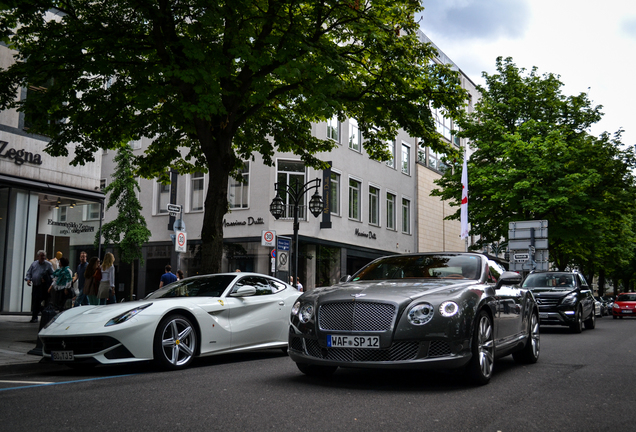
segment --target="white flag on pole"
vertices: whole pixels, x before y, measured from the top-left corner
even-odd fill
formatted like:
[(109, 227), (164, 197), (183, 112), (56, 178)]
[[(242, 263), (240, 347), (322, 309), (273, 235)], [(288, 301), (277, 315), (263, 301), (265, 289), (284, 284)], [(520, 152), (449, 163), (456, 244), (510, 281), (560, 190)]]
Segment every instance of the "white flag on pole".
[(468, 227), (468, 185), (467, 162), (467, 156), (465, 152), (463, 163), (461, 179), (462, 187), (461, 204), (460, 208), (461, 230), (460, 238), (464, 239), (468, 237), (469, 228)]

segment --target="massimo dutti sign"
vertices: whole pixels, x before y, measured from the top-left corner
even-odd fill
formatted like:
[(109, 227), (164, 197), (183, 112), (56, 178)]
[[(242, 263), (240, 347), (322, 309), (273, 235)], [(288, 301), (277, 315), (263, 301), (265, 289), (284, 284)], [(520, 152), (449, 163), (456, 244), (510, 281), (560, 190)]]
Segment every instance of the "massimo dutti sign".
[(16, 165), (21, 165), (27, 163), (37, 165), (42, 165), (42, 159), (40, 154), (36, 154), (26, 151), (23, 149), (17, 150), (13, 148), (7, 148), (8, 142), (4, 141), (0, 141), (0, 158), (8, 159), (13, 160)]

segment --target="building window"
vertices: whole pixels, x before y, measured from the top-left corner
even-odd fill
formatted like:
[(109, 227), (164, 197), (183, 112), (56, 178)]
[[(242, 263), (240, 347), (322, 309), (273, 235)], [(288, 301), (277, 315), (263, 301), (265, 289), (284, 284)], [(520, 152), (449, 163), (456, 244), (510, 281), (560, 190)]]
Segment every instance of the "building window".
[[(284, 192), (287, 185), (295, 189), (297, 186), (301, 191), (305, 181), (305, 167), (302, 161), (279, 160), (278, 162), (277, 183), (278, 181), (279, 194), (285, 205), (285, 211), (282, 218), (293, 218), (293, 203), (289, 202), (288, 194)], [(299, 203), (298, 216), (300, 220), (305, 220), (306, 218), (305, 206)]]
[(248, 197), (249, 199), (249, 161), (245, 162), (241, 171), (241, 175), (242, 179), (240, 181), (230, 176), (228, 191), (228, 201), (231, 209), (235, 209), (248, 208), (249, 204)]
[(386, 161), (386, 165), (392, 168), (395, 168), (395, 142), (393, 141), (387, 141), (387, 148), (390, 154), (390, 159)]
[(386, 199), (386, 209), (387, 213), (386, 216), (387, 221), (386, 223), (388, 229), (395, 230), (396, 228), (396, 195), (391, 193), (387, 192)]
[(404, 174), (410, 175), (410, 146), (404, 143), (402, 143), (402, 159), (401, 163), (402, 167), (401, 169)]
[(204, 206), (205, 193), (204, 182), (205, 178), (203, 172), (195, 172), (190, 175), (190, 211), (198, 211), (203, 210)]
[(402, 232), (406, 234), (411, 234), (411, 229), (410, 225), (411, 221), (410, 212), (410, 200), (403, 198), (402, 201)]
[(451, 119), (447, 117), (447, 113), (444, 109), (438, 108), (440, 109), (433, 109), (433, 113), (436, 125), (437, 132), (450, 142), (452, 138), (451, 131), (452, 128)]
[(340, 124), (338, 120), (337, 116), (335, 116), (328, 120), (327, 121), (327, 138), (339, 142), (340, 130)]
[(349, 148), (360, 153), (361, 149), (361, 134), (358, 125), (357, 120), (353, 119), (349, 119), (349, 138), (348, 140), (349, 144)]
[(360, 220), (361, 207), (360, 196), (361, 186), (361, 182), (353, 179), (349, 179), (349, 211), (348, 215), (350, 219), (356, 220)]
[(56, 211), (56, 221), (59, 222), (66, 222), (67, 220), (67, 211), (68, 207), (66, 206), (60, 206)]
[(102, 178), (101, 180), (100, 178), (100, 186), (99, 186), (101, 191), (102, 191), (106, 188), (107, 184), (107, 180), (106, 178)]
[(157, 182), (157, 203), (156, 214), (168, 214), (167, 205), (169, 204), (170, 194), (170, 184), (163, 184)]
[(141, 149), (142, 145), (142, 143), (141, 139), (137, 140), (134, 140), (129, 142), (129, 144), (132, 150), (136, 150)]
[(442, 161), (443, 154), (434, 152), (431, 148), (428, 148), (428, 166), (433, 169), (439, 171), (443, 173), (447, 170), (448, 166), (444, 163)]
[(332, 171), (331, 175), (330, 198), (330, 206), (331, 214), (340, 215), (340, 181), (341, 175)]
[(369, 186), (369, 224), (379, 226), (380, 223), (379, 218), (379, 214), (380, 190), (373, 186)]
[(99, 220), (101, 217), (101, 205), (98, 203), (92, 203), (90, 204), (84, 205), (83, 214), (83, 220), (86, 221)]

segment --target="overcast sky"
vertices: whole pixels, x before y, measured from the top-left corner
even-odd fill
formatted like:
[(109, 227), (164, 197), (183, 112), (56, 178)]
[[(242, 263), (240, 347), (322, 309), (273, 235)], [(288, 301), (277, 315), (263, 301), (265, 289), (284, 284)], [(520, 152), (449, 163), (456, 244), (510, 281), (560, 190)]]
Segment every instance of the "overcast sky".
[(596, 136), (606, 130), (612, 134), (620, 128), (624, 129), (622, 143), (636, 145), (636, 52), (636, 3), (628, 0), (579, 1), (571, 0), (422, 0), (425, 9), (421, 17), (421, 29), (473, 82), (483, 85), (482, 71), (492, 74), (496, 72), (495, 61), (498, 56), (512, 57), (516, 65), (528, 69), (537, 66), (539, 74), (552, 73), (559, 75), (564, 84), (563, 93), (567, 95), (588, 92), (593, 105), (603, 105), (604, 118), (590, 131)]

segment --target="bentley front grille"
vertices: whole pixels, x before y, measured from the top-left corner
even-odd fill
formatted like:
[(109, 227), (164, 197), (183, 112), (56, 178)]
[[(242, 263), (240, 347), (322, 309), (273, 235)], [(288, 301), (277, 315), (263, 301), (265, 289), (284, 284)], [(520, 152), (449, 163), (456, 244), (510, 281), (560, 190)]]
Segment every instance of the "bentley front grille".
[(445, 341), (434, 340), (430, 342), (429, 347), (428, 354), (428, 358), (435, 357), (439, 357), (451, 355), (451, 352), (449, 343)]
[(318, 312), (318, 321), (321, 330), (350, 331), (385, 331), (390, 329), (393, 322), (396, 311), (396, 306), (392, 304), (355, 301), (350, 302), (332, 303), (321, 305)]
[(374, 362), (403, 361), (414, 360), (417, 356), (419, 349), (419, 342), (394, 342), (389, 349), (348, 348), (321, 348), (316, 340), (310, 339), (304, 339), (306, 347), (306, 353), (310, 356), (328, 360), (347, 362)]

